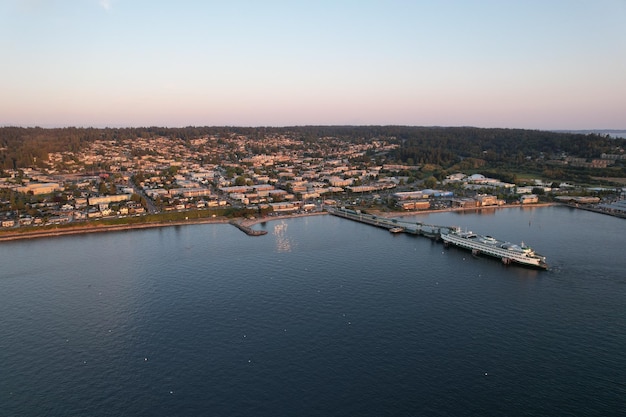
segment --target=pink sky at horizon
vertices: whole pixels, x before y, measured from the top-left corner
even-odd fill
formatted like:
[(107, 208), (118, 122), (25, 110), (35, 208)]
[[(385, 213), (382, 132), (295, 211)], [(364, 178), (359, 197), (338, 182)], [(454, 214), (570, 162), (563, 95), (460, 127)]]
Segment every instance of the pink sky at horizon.
[(459, 0), (444, 3), (391, 1), (329, 2), (301, 5), (283, 1), (179, 4), (138, 0), (83, 1), (66, 0), (50, 3), (10, 0), (0, 5), (0, 45), (5, 54), (0, 67), (0, 126), (91, 126), (95, 127), (221, 125), (246, 126), (329, 125), (385, 125), (505, 127), (552, 130), (626, 129), (626, 33), (621, 29), (626, 21), (626, 3), (619, 0), (540, 1), (506, 4), (482, 0), (471, 6)]

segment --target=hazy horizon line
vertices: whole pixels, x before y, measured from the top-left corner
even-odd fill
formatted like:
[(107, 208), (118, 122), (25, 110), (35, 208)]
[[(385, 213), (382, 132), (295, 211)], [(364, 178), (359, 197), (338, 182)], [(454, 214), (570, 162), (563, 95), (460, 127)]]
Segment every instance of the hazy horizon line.
[(49, 129), (69, 129), (73, 128), (92, 129), (131, 129), (154, 128), (176, 129), (187, 128), (212, 127), (221, 128), (288, 128), (311, 127), (399, 127), (422, 128), (466, 128), (489, 129), (530, 130), (540, 131), (559, 132), (569, 132), (573, 133), (580, 132), (626, 132), (626, 127), (622, 128), (586, 128), (582, 129), (578, 128), (574, 129), (562, 128), (540, 128), (512, 127), (492, 126), (488, 127), (471, 125), (422, 125), (400, 124), (304, 124), (282, 125), (246, 125), (224, 124), (199, 124), (179, 125), (175, 126), (169, 125), (65, 125), (37, 125), (1, 124), (0, 128), (21, 128), (28, 129), (32, 128)]

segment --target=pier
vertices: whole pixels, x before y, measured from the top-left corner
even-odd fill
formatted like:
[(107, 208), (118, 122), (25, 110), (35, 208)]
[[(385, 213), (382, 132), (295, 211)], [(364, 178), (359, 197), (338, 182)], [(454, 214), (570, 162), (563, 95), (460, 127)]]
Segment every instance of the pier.
[(531, 248), (524, 245), (519, 246), (503, 241), (499, 241), (492, 237), (479, 235), (469, 232), (461, 233), (459, 228), (450, 226), (432, 225), (419, 222), (412, 222), (366, 214), (360, 211), (342, 208), (332, 208), (327, 211), (333, 215), (386, 229), (394, 233), (407, 233), (427, 237), (437, 241), (442, 240), (446, 247), (451, 245), (472, 251), (473, 256), (484, 254), (500, 259), (506, 265), (514, 263), (535, 268), (544, 269), (548, 268), (545, 257), (535, 253)]
[(327, 211), (331, 214), (340, 217), (386, 229), (394, 233), (405, 233), (427, 237), (436, 240), (440, 238), (442, 231), (446, 233), (452, 228), (448, 226), (432, 225), (419, 222), (409, 222), (401, 220), (372, 215), (363, 213), (361, 211), (342, 208), (328, 208)]

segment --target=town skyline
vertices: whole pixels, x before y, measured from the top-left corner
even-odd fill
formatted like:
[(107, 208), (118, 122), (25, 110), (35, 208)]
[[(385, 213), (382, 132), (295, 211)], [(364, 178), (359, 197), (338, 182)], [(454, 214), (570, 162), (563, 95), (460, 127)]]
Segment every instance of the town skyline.
[(0, 232), (12, 233), (20, 227), (69, 225), (83, 228), (86, 221), (102, 219), (110, 223), (161, 222), (194, 218), (246, 217), (323, 211), (325, 206), (348, 206), (387, 211), (434, 210), (537, 203), (561, 200), (583, 204), (600, 203), (599, 188), (589, 186), (588, 181), (604, 179), (609, 201), (623, 192), (623, 183), (624, 139), (612, 139), (605, 136), (470, 128), (309, 128), (286, 129), (187, 128), (177, 129), (45, 129), (0, 128), (0, 137), (7, 138), (0, 152)]
[(623, 110), (626, 106), (626, 55), (626, 35), (622, 29), (626, 13), (626, 3), (618, 0), (499, 3), (489, 2), (362, 1), (298, 3), (280, 1), (260, 2), (155, 2), (116, 0), (59, 1), (9, 0), (0, 3), (0, 41), (5, 55), (0, 70), (0, 126), (84, 127), (376, 125), (496, 127), (547, 130), (624, 129)]

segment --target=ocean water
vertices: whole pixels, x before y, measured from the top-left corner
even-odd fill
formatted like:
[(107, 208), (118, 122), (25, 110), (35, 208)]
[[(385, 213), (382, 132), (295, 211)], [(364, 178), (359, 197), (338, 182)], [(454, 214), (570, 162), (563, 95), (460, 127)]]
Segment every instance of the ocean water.
[(550, 269), (546, 272), (508, 265), (418, 237), (399, 235), (337, 217), (319, 216), (269, 222), (256, 226), (269, 232), (263, 237), (249, 237), (228, 224), (196, 225), (1, 243), (0, 251), (0, 416), (457, 416), (461, 415), (560, 416), (626, 416), (626, 221), (612, 217), (560, 207), (468, 213), (440, 213), (404, 219), (462, 227), (514, 242), (522, 240), (547, 257)]

